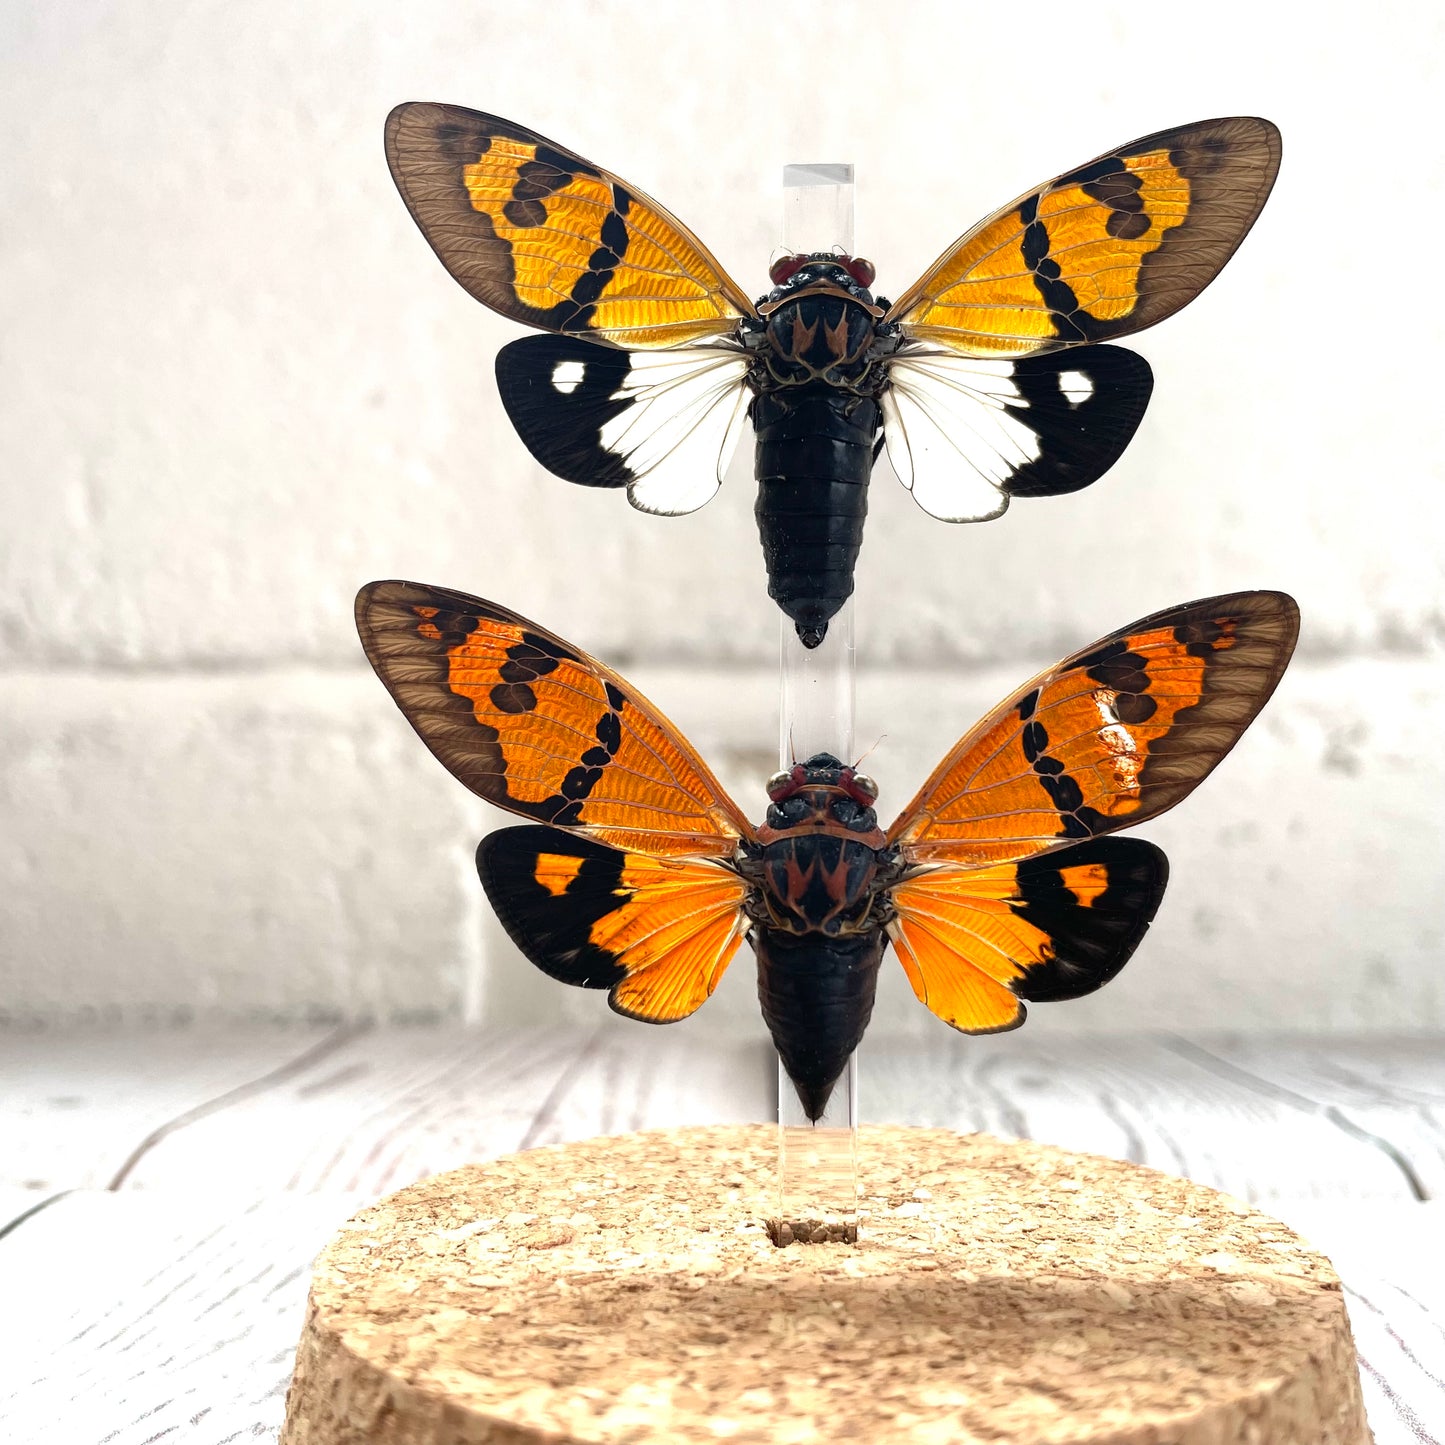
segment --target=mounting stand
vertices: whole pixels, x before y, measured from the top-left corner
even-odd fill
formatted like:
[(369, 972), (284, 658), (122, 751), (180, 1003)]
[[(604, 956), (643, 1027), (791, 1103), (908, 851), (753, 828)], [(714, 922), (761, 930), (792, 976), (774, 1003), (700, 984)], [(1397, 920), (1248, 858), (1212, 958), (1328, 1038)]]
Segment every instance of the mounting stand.
[(760, 1224), (775, 1197), (776, 1147), (771, 1125), (647, 1133), (531, 1151), (435, 1177), (397, 1193), (355, 1217), (318, 1259), (281, 1445), (554, 1445), (696, 1441), (1007, 1441), (1011, 1445), (1369, 1445), (1340, 1283), (1327, 1262), (1281, 1224), (1216, 1191), (1126, 1163), (939, 1130), (864, 1128), (859, 1141), (862, 1231), (856, 1248), (774, 1248)]

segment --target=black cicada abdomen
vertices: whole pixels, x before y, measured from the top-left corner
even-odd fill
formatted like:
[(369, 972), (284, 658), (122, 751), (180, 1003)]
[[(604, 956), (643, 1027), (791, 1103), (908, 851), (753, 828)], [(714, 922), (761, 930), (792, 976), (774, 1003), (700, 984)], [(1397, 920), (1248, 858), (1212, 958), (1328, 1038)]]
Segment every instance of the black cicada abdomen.
[(855, 564), (861, 545), (880, 411), (876, 401), (820, 384), (760, 395), (752, 405), (759, 489), (755, 509), (768, 576), (768, 593), (794, 623), (804, 646), (815, 647), (823, 640), (829, 622), (853, 591)]
[(789, 1078), (793, 1081), (807, 1117), (815, 1121), (823, 1115), (834, 1086), (866, 1030), (873, 1009), (877, 978), (886, 940), (881, 927), (831, 938), (817, 933), (797, 935), (772, 928), (754, 931), (761, 1010)]

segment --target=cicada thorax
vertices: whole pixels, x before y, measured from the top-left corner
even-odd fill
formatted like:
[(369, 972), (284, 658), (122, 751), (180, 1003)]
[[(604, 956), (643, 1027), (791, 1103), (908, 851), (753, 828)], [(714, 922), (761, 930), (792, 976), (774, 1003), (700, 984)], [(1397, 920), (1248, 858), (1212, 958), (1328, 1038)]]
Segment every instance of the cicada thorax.
[(897, 347), (866, 284), (873, 274), (869, 263), (832, 255), (782, 258), (772, 269), (777, 288), (758, 304), (760, 324), (747, 338), (755, 358), (751, 381), (757, 393), (750, 411), (756, 437), (757, 517), (772, 597), (793, 621), (805, 646), (817, 646), (828, 624), (850, 594), (867, 508), (867, 488), (876, 454), (882, 414), (876, 397), (886, 378), (879, 361)]
[(760, 1008), (785, 1067), (810, 1119), (822, 1114), (835, 1083), (867, 1027), (873, 1007), (877, 976), (885, 945), (886, 891), (899, 869), (871, 806), (875, 787), (831, 755), (821, 753), (771, 781), (772, 806), (742, 869), (754, 887), (747, 907), (754, 925), (749, 935), (757, 956)]

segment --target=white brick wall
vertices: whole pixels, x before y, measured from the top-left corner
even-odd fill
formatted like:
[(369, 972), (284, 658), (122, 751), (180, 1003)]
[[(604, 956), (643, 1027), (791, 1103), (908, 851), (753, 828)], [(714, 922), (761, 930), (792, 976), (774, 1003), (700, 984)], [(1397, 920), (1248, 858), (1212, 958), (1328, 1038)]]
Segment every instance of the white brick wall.
[[(454, 99), (518, 118), (617, 170), (686, 218), (749, 290), (762, 291), (785, 159), (852, 158), (859, 173), (858, 246), (895, 294), (971, 221), (1032, 182), (1144, 130), (1234, 110), (1268, 113), (1286, 133), (1282, 180), (1256, 231), (1214, 289), (1137, 345), (1156, 367), (1157, 395), (1134, 447), (1112, 475), (1079, 496), (1019, 505), (993, 525), (954, 529), (926, 518), (880, 467), (860, 572), (861, 740), (889, 732), (871, 765), (898, 803), (958, 731), (1033, 667), (1134, 616), (1195, 595), (1257, 584), (1293, 590), (1306, 614), (1302, 659), (1262, 724), (1199, 796), (1148, 831), (1171, 849), (1176, 879), (1145, 956), (1104, 996), (1051, 1014), (1061, 1028), (1126, 1023), (1410, 1027), (1445, 1024), (1438, 977), (1442, 459), (1437, 397), (1443, 331), (1429, 249), (1444, 219), (1436, 110), (1442, 19), (1386, 5), (1349, 24), (1227, 5), (1200, 13), (1129, 7), (877, 5), (661, 7), (494, 3), (306, 7), (167, 2), (149, 6), (12, 4), (0, 18), (0, 103), (6, 123), (0, 305), (0, 565), (0, 1017), (481, 1013), (529, 1018), (601, 1004), (546, 983), (496, 945), (469, 863), (485, 811), (432, 765), (359, 661), (349, 604), (358, 582), (392, 574), (462, 586), (526, 611), (644, 681), (696, 736), (749, 805), (772, 758), (775, 613), (764, 595), (745, 458), (713, 505), (691, 519), (655, 520), (539, 472), (504, 423), (491, 380), (492, 355), (517, 330), (469, 301), (434, 261), (391, 188), (379, 146), (382, 117), (399, 98)], [(721, 1019), (751, 1016), (744, 963), (711, 1009)], [(884, 1004), (905, 1020), (913, 1002), (895, 987)]]

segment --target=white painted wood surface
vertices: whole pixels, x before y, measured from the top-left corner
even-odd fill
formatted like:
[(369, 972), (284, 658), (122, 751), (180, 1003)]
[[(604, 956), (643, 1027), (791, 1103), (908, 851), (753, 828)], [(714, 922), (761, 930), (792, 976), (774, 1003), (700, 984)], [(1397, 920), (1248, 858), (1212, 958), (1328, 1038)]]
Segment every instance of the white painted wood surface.
[(1255, 1202), (1291, 1197), (1408, 1199), (1445, 1198), (1445, 1048), (1438, 1039), (1378, 1039), (1367, 1044), (1318, 1040), (1038, 1037), (1024, 1031), (963, 1042), (943, 1029), (925, 1040), (864, 1042), (861, 1116), (868, 1120), (942, 1126), (1018, 1136), (1127, 1159), (1191, 1178)]
[(95, 1030), (0, 1033), (0, 1187), (18, 1187), (41, 1194), (63, 1188), (106, 1187), (140, 1141), (197, 1106), (251, 1085), (323, 1044), (332, 1034), (260, 1029), (215, 1033), (176, 1029), (114, 1034)]
[[(672, 1123), (767, 1118), (772, 1106), (772, 1058), (753, 1041), (703, 1047), (679, 1032), (642, 1030), (617, 1022), (597, 1030), (484, 1033), (444, 1030), (223, 1038), (172, 1034), (107, 1040), (67, 1035), (28, 1039), (29, 1069), (1, 1036), (6, 1088), (0, 1095), (0, 1232), (0, 1434), (0, 1440), (50, 1445), (145, 1445), (162, 1440), (209, 1445), (276, 1438), (313, 1255), (342, 1220), (368, 1199), (435, 1170), (531, 1144)], [(1372, 1421), (1380, 1445), (1445, 1445), (1445, 1213), (1439, 1120), (1445, 1105), (1445, 1062), (1435, 1041), (1083, 1039), (1029, 1042), (1023, 1033), (994, 1040), (870, 1041), (863, 1067), (863, 1116), (1026, 1135), (1169, 1168), (1260, 1201), (1330, 1253), (1345, 1280)]]

